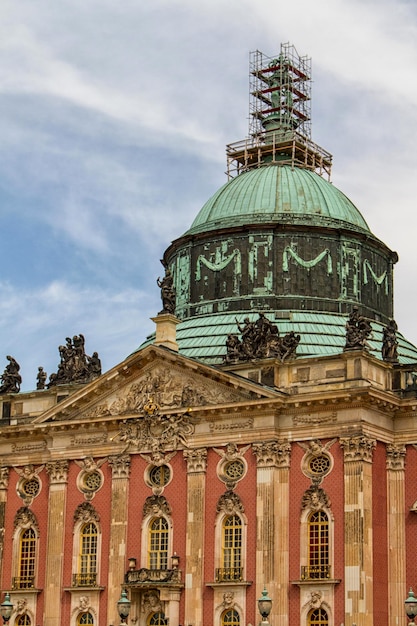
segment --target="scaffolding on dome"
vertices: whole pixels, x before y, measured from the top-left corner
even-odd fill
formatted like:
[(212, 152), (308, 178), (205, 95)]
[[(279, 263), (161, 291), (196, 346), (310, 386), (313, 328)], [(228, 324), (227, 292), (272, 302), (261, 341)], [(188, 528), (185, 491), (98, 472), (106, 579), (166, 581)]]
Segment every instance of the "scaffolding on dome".
[(294, 46), (288, 43), (281, 45), (280, 54), (276, 57), (268, 57), (258, 50), (250, 53), (250, 67), (249, 138), (226, 146), (227, 162), (227, 174), (230, 178), (252, 168), (272, 163), (281, 165), (289, 164), (293, 167), (302, 167), (315, 171), (321, 175), (326, 174), (330, 180), (332, 155), (311, 140), (311, 59), (306, 56), (300, 58)]

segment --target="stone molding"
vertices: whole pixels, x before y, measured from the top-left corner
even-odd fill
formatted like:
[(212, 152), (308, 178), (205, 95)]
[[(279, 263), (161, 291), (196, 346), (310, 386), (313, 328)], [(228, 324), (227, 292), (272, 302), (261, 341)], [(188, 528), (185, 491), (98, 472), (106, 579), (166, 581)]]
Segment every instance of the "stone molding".
[(9, 475), (10, 471), (8, 467), (4, 466), (0, 468), (0, 490), (6, 490), (8, 489), (9, 479)]

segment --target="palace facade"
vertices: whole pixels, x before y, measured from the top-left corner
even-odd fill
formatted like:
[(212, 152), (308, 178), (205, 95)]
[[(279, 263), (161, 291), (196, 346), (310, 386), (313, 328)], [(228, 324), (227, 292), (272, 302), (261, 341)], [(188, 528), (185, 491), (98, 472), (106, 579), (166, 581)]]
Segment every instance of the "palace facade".
[(329, 182), (332, 156), (311, 141), (309, 124), (310, 62), (286, 44), (274, 59), (257, 52), (251, 56), (252, 127), (248, 140), (227, 146), (229, 180), (201, 209), (189, 230), (172, 243), (164, 253), (165, 277), (160, 282), (163, 309), (155, 318), (156, 332), (122, 362), (101, 375), (97, 363), (85, 357), (82, 334), (63, 347), (60, 369), (48, 384), (41, 376), (37, 391), (19, 392), (13, 360), (5, 370), (0, 401), (0, 524), (1, 590), (10, 596), (12, 626), (115, 626), (120, 623), (117, 604), (123, 591), (131, 604), (127, 623), (139, 626), (246, 626), (261, 621), (256, 602), (265, 588), (272, 601), (271, 626), (397, 626), (405, 620), (404, 603), (409, 586), (417, 582), (417, 349), (399, 333), (393, 318), (393, 268), (399, 257), (373, 234), (356, 206)]

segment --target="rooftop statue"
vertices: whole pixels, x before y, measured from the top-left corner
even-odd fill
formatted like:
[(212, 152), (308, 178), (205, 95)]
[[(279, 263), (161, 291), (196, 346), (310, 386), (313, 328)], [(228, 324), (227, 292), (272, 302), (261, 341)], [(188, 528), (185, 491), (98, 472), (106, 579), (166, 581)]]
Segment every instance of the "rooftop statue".
[(92, 357), (85, 354), (85, 340), (84, 335), (80, 334), (71, 338), (67, 336), (65, 345), (61, 345), (58, 349), (61, 357), (57, 372), (50, 375), (47, 387), (49, 388), (58, 384), (65, 384), (74, 382), (81, 383), (87, 383), (101, 375), (101, 363), (97, 352), (94, 352)]
[(282, 361), (286, 360), (295, 355), (296, 350), (300, 340), (300, 336), (291, 331), (281, 338), (279, 334), (278, 327), (274, 324), (262, 313), (258, 313), (259, 316), (257, 322), (251, 322), (248, 316), (244, 320), (244, 325), (241, 325), (236, 318), (237, 327), (241, 334), (241, 340), (236, 334), (232, 333), (228, 335), (226, 342), (227, 353), (224, 359), (226, 363), (271, 357), (280, 359)]
[(388, 324), (383, 330), (382, 357), (384, 361), (396, 363), (398, 362), (398, 354), (397, 350), (398, 346), (398, 341), (396, 336), (396, 332), (398, 328), (395, 320), (391, 319)]
[(171, 314), (175, 314), (176, 297), (175, 290), (173, 282), (173, 277), (171, 272), (162, 259), (161, 262), (165, 268), (165, 276), (161, 279), (159, 276), (157, 279), (157, 284), (161, 290), (161, 295), (162, 303), (163, 307), (159, 314), (169, 313)]
[(8, 364), (5, 368), (1, 378), (0, 394), (9, 393), (16, 393), (20, 391), (20, 387), (22, 379), (19, 373), (20, 366), (14, 358), (10, 356), (7, 356)]
[(46, 382), (47, 378), (47, 374), (41, 365), (38, 367), (37, 382), (37, 390), (41, 390), (45, 389)]
[(355, 305), (346, 324), (346, 341), (344, 350), (359, 350), (368, 349), (369, 345), (367, 341), (372, 332), (372, 327), (369, 321), (359, 313), (359, 308)]

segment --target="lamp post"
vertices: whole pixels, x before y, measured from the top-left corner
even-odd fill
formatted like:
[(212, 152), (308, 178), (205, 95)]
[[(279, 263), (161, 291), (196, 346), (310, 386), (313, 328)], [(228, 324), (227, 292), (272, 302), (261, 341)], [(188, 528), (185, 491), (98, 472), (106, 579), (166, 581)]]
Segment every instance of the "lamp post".
[(122, 620), (120, 626), (127, 624), (126, 618), (128, 617), (130, 610), (131, 603), (128, 598), (126, 589), (121, 591), (121, 596), (117, 604), (118, 612), (121, 619)]
[(260, 626), (269, 626), (268, 618), (271, 611), (272, 605), (272, 601), (269, 597), (266, 588), (264, 588), (262, 595), (258, 600), (258, 610), (262, 617), (262, 622), (261, 620)]
[(404, 603), (405, 605), (405, 611), (407, 615), (410, 619), (409, 626), (415, 625), (414, 619), (417, 614), (417, 600), (412, 589), (410, 587), (409, 594)]
[(0, 604), (0, 613), (2, 617), (4, 625), (8, 623), (10, 618), (13, 611), (14, 606), (10, 600), (10, 594), (6, 592), (4, 601)]

